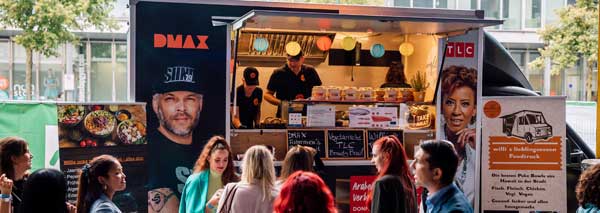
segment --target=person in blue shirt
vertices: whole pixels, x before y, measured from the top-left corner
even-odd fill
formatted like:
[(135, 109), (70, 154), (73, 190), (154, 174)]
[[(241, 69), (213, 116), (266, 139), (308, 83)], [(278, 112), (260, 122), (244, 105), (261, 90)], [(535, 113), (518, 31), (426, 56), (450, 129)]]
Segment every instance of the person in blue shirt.
[(457, 212), (472, 213), (473, 209), (462, 191), (453, 183), (458, 163), (458, 157), (453, 145), (449, 142), (444, 140), (432, 140), (421, 143), (419, 150), (415, 153), (415, 159), (411, 166), (414, 170), (414, 177), (416, 185), (424, 187), (428, 190), (429, 194), (425, 200), (424, 211), (428, 213), (441, 212)]

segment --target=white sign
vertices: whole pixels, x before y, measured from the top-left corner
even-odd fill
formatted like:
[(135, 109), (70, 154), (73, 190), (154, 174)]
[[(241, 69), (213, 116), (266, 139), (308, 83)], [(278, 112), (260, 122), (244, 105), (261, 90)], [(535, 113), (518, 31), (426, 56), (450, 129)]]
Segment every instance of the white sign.
[(492, 210), (511, 210), (521, 212), (567, 212), (566, 183), (566, 160), (565, 101), (565, 97), (484, 97), (483, 102), (483, 110), (482, 123), (484, 127), (482, 131), (482, 182), (481, 187), (482, 193), (481, 202), (483, 211)]
[(75, 88), (75, 83), (74, 74), (70, 73), (71, 74), (64, 74), (63, 79), (63, 89), (66, 90), (74, 90)]
[(335, 106), (331, 105), (308, 105), (307, 110), (307, 126), (310, 127), (335, 127)]

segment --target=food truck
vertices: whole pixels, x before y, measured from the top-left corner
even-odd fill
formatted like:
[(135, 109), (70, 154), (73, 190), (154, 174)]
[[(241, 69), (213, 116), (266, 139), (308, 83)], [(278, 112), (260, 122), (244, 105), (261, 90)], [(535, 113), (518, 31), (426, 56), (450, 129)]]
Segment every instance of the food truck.
[(552, 126), (547, 123), (544, 117), (543, 113), (536, 111), (524, 110), (500, 117), (503, 119), (503, 132), (508, 136), (514, 136), (519, 137), (524, 139), (528, 142), (533, 142), (533, 140), (541, 138), (546, 139), (552, 136)]
[[(498, 25), (503, 21), (486, 19), (482, 11), (475, 11), (376, 7), (241, 1), (164, 2), (138, 1), (133, 3), (131, 25), (132, 58), (131, 69), (135, 84), (136, 101), (147, 102), (148, 132), (157, 127), (156, 116), (151, 107), (152, 97), (152, 82), (161, 77), (161, 67), (186, 66), (198, 70), (207, 85), (202, 112), (194, 140), (206, 140), (209, 135), (224, 134), (231, 145), (235, 159), (239, 160), (250, 146), (263, 144), (273, 148), (277, 166), (281, 162), (290, 146), (303, 145), (314, 147), (325, 164), (325, 180), (335, 194), (340, 209), (349, 212), (359, 208), (352, 197), (360, 192), (352, 191), (350, 186), (357, 177), (376, 175), (370, 160), (372, 143), (384, 135), (395, 135), (402, 140), (408, 156), (412, 158), (415, 147), (423, 140), (439, 138), (439, 130), (445, 126), (440, 120), (440, 72), (450, 66), (467, 66), (477, 76), (481, 76), (483, 64), (484, 27)], [(268, 103), (264, 97), (260, 103), (260, 124), (254, 129), (237, 129), (232, 127), (231, 120), (239, 112), (233, 109), (237, 105), (236, 88), (241, 85), (245, 67), (255, 67), (258, 71), (258, 86), (266, 93), (274, 70), (286, 64), (286, 57), (296, 55), (303, 52), (304, 64), (314, 67), (322, 83), (311, 88), (307, 95), (290, 100), (284, 100), (279, 106)], [(380, 88), (386, 81), (386, 75), (392, 64), (400, 64), (409, 88)], [(476, 78), (474, 98), (480, 101), (482, 92), (482, 78)], [(473, 125), (479, 126), (479, 118), (473, 117)], [(473, 109), (481, 115), (481, 106)], [(204, 139), (196, 139), (196, 135), (203, 135)], [(281, 115), (276, 116), (279, 107)], [(475, 179), (469, 184), (476, 185)]]

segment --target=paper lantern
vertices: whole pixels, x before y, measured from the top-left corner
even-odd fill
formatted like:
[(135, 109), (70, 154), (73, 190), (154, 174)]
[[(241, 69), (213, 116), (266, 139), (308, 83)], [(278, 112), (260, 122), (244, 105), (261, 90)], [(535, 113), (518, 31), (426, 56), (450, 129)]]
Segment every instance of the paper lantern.
[(9, 87), (9, 83), (8, 79), (2, 76), (0, 76), (0, 90), (5, 90)]
[(327, 36), (322, 36), (317, 40), (316, 44), (319, 50), (324, 51), (325, 51), (329, 50), (332, 44), (332, 43), (331, 39)]
[(378, 43), (373, 45), (372, 45), (370, 49), (370, 53), (374, 58), (378, 58), (382, 57), (385, 53), (385, 50), (383, 45)]
[(256, 51), (261, 52), (263, 52), (267, 50), (269, 45), (267, 40), (264, 38), (256, 38), (253, 43), (253, 47)]
[(343, 38), (342, 43), (342, 48), (347, 51), (350, 51), (354, 49), (356, 44), (356, 40), (352, 37), (346, 36), (348, 37)]
[(408, 42), (405, 42), (401, 44), (399, 48), (399, 52), (404, 56), (409, 56), (413, 54), (414, 52), (414, 48), (412, 44)]
[(285, 49), (287, 54), (293, 56), (295, 56), (299, 54), (301, 50), (301, 47), (299, 43), (293, 41), (286, 44)]

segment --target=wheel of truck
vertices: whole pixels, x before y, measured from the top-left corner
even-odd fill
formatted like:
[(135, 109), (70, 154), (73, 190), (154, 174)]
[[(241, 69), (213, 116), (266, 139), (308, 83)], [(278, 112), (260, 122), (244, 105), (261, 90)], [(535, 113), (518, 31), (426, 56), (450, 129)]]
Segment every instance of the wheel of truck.
[(526, 141), (530, 143), (533, 141), (533, 135), (532, 137), (531, 133), (526, 133), (525, 136)]

